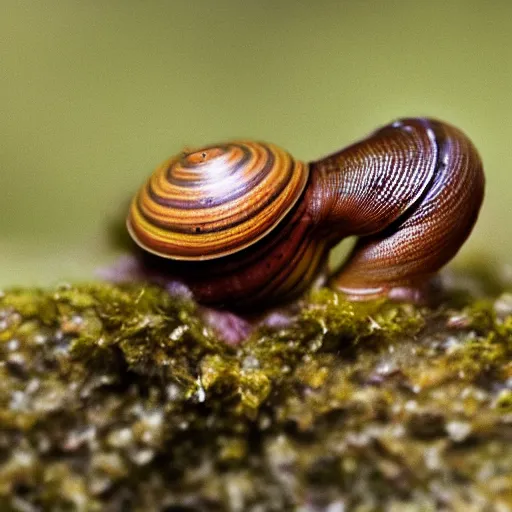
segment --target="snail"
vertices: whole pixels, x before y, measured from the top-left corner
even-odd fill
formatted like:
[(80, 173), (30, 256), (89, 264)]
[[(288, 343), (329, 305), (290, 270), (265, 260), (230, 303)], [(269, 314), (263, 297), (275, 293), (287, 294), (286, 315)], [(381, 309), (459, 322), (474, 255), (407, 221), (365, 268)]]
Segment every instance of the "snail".
[(235, 309), (266, 307), (286, 302), (307, 290), (325, 267), (329, 251), (345, 237), (357, 236), (357, 242), (342, 267), (330, 276), (329, 284), (353, 301), (383, 297), (422, 302), (432, 278), (459, 250), (474, 226), (483, 200), (484, 178), (481, 160), (471, 141), (458, 129), (444, 122), (425, 118), (405, 118), (380, 128), (366, 138), (319, 160), (304, 164), (274, 144), (246, 141), (238, 141), (209, 146), (172, 157), (157, 168), (132, 200), (127, 220), (127, 229), (151, 265), (177, 277), (189, 287), (197, 301), (205, 305)]

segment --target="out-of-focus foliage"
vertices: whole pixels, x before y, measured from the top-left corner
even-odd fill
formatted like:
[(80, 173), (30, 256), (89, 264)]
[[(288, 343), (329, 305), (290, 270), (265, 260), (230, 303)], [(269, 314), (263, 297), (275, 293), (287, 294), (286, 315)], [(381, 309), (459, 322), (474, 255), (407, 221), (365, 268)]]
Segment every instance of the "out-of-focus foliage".
[(123, 218), (130, 195), (161, 160), (183, 148), (226, 139), (248, 137), (278, 143), (300, 158), (313, 159), (335, 150), (400, 115), (431, 115), (450, 121), (467, 131), (481, 151), (488, 176), (487, 196), (482, 216), (459, 261), (484, 253), (508, 260), (512, 247), (512, 233), (509, 229), (512, 155), (509, 150), (512, 128), (506, 117), (512, 108), (512, 46), (510, 42), (511, 3), (474, 0), (447, 2), (367, 1), (363, 2), (298, 0), (243, 2), (235, 0), (84, 2), (51, 0), (27, 4), (12, 0), (2, 0), (0, 11), (0, 134), (0, 285), (56, 283), (63, 278), (88, 278), (97, 266), (116, 256), (109, 230), (112, 223)]

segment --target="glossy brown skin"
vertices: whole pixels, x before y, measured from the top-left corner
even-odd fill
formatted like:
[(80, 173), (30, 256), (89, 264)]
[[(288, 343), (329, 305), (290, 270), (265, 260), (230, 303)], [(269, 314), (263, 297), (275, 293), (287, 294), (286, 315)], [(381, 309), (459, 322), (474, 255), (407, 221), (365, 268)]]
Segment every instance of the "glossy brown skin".
[(309, 164), (309, 174), (305, 188), (291, 210), (261, 239), (237, 252), (203, 261), (174, 261), (145, 253), (144, 258), (148, 265), (166, 274), (176, 276), (190, 288), (198, 301), (205, 304), (234, 309), (266, 307), (294, 298), (307, 289), (325, 266), (329, 250), (344, 238), (355, 235), (360, 238), (341, 270), (331, 277), (331, 285), (342, 291), (352, 300), (361, 300), (384, 296), (421, 302), (429, 279), (455, 255), (472, 230), (483, 199), (484, 179), (481, 161), (475, 148), (464, 134), (450, 125), (429, 119), (403, 119), (378, 130), (367, 138), (341, 151)]

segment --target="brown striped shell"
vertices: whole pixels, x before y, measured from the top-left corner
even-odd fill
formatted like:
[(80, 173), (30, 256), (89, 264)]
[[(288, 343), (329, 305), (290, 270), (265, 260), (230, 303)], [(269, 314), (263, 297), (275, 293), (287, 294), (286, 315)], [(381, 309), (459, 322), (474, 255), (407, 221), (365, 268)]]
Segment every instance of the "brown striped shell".
[(276, 226), (298, 201), (306, 185), (308, 177), (308, 166), (295, 160), (286, 152), (275, 145), (243, 141), (202, 148), (190, 153), (183, 153), (167, 160), (151, 175), (132, 202), (127, 222), (127, 226), (131, 236), (140, 247), (161, 257), (184, 260), (208, 260), (237, 252), (257, 242)]

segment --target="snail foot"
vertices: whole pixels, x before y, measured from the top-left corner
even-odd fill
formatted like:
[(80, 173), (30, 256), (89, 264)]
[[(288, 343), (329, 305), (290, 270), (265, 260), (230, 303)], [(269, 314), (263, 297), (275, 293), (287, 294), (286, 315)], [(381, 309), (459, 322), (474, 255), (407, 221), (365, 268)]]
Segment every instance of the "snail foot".
[(122, 255), (112, 264), (101, 267), (95, 271), (95, 274), (98, 278), (115, 283), (120, 283), (136, 279), (143, 274), (142, 273), (138, 258), (132, 255)]
[(230, 345), (237, 345), (250, 336), (255, 327), (253, 323), (236, 314), (226, 311), (201, 306), (200, 311), (201, 320), (206, 324), (223, 340)]
[(419, 305), (424, 305), (433, 306), (439, 302), (442, 292), (442, 287), (438, 276), (424, 277), (421, 282), (414, 282), (404, 283), (394, 286), (387, 284), (380, 286), (367, 287), (345, 286), (336, 283), (332, 283), (332, 287), (339, 292), (343, 293), (348, 301), (366, 301), (387, 298), (395, 302), (407, 302)]
[(193, 294), (189, 287), (176, 277), (164, 272), (157, 267), (153, 269), (148, 265), (139, 257), (131, 255), (123, 255), (112, 265), (98, 269), (95, 274), (100, 278), (116, 284), (140, 282), (146, 282), (160, 286), (166, 289), (169, 294), (175, 297), (186, 299), (193, 299)]
[(292, 304), (285, 308), (275, 308), (264, 313), (240, 314), (204, 306), (200, 307), (200, 315), (202, 320), (222, 339), (227, 343), (231, 345), (237, 345), (247, 339), (258, 327), (266, 327), (270, 329), (281, 329), (288, 326), (297, 312), (296, 305)]

